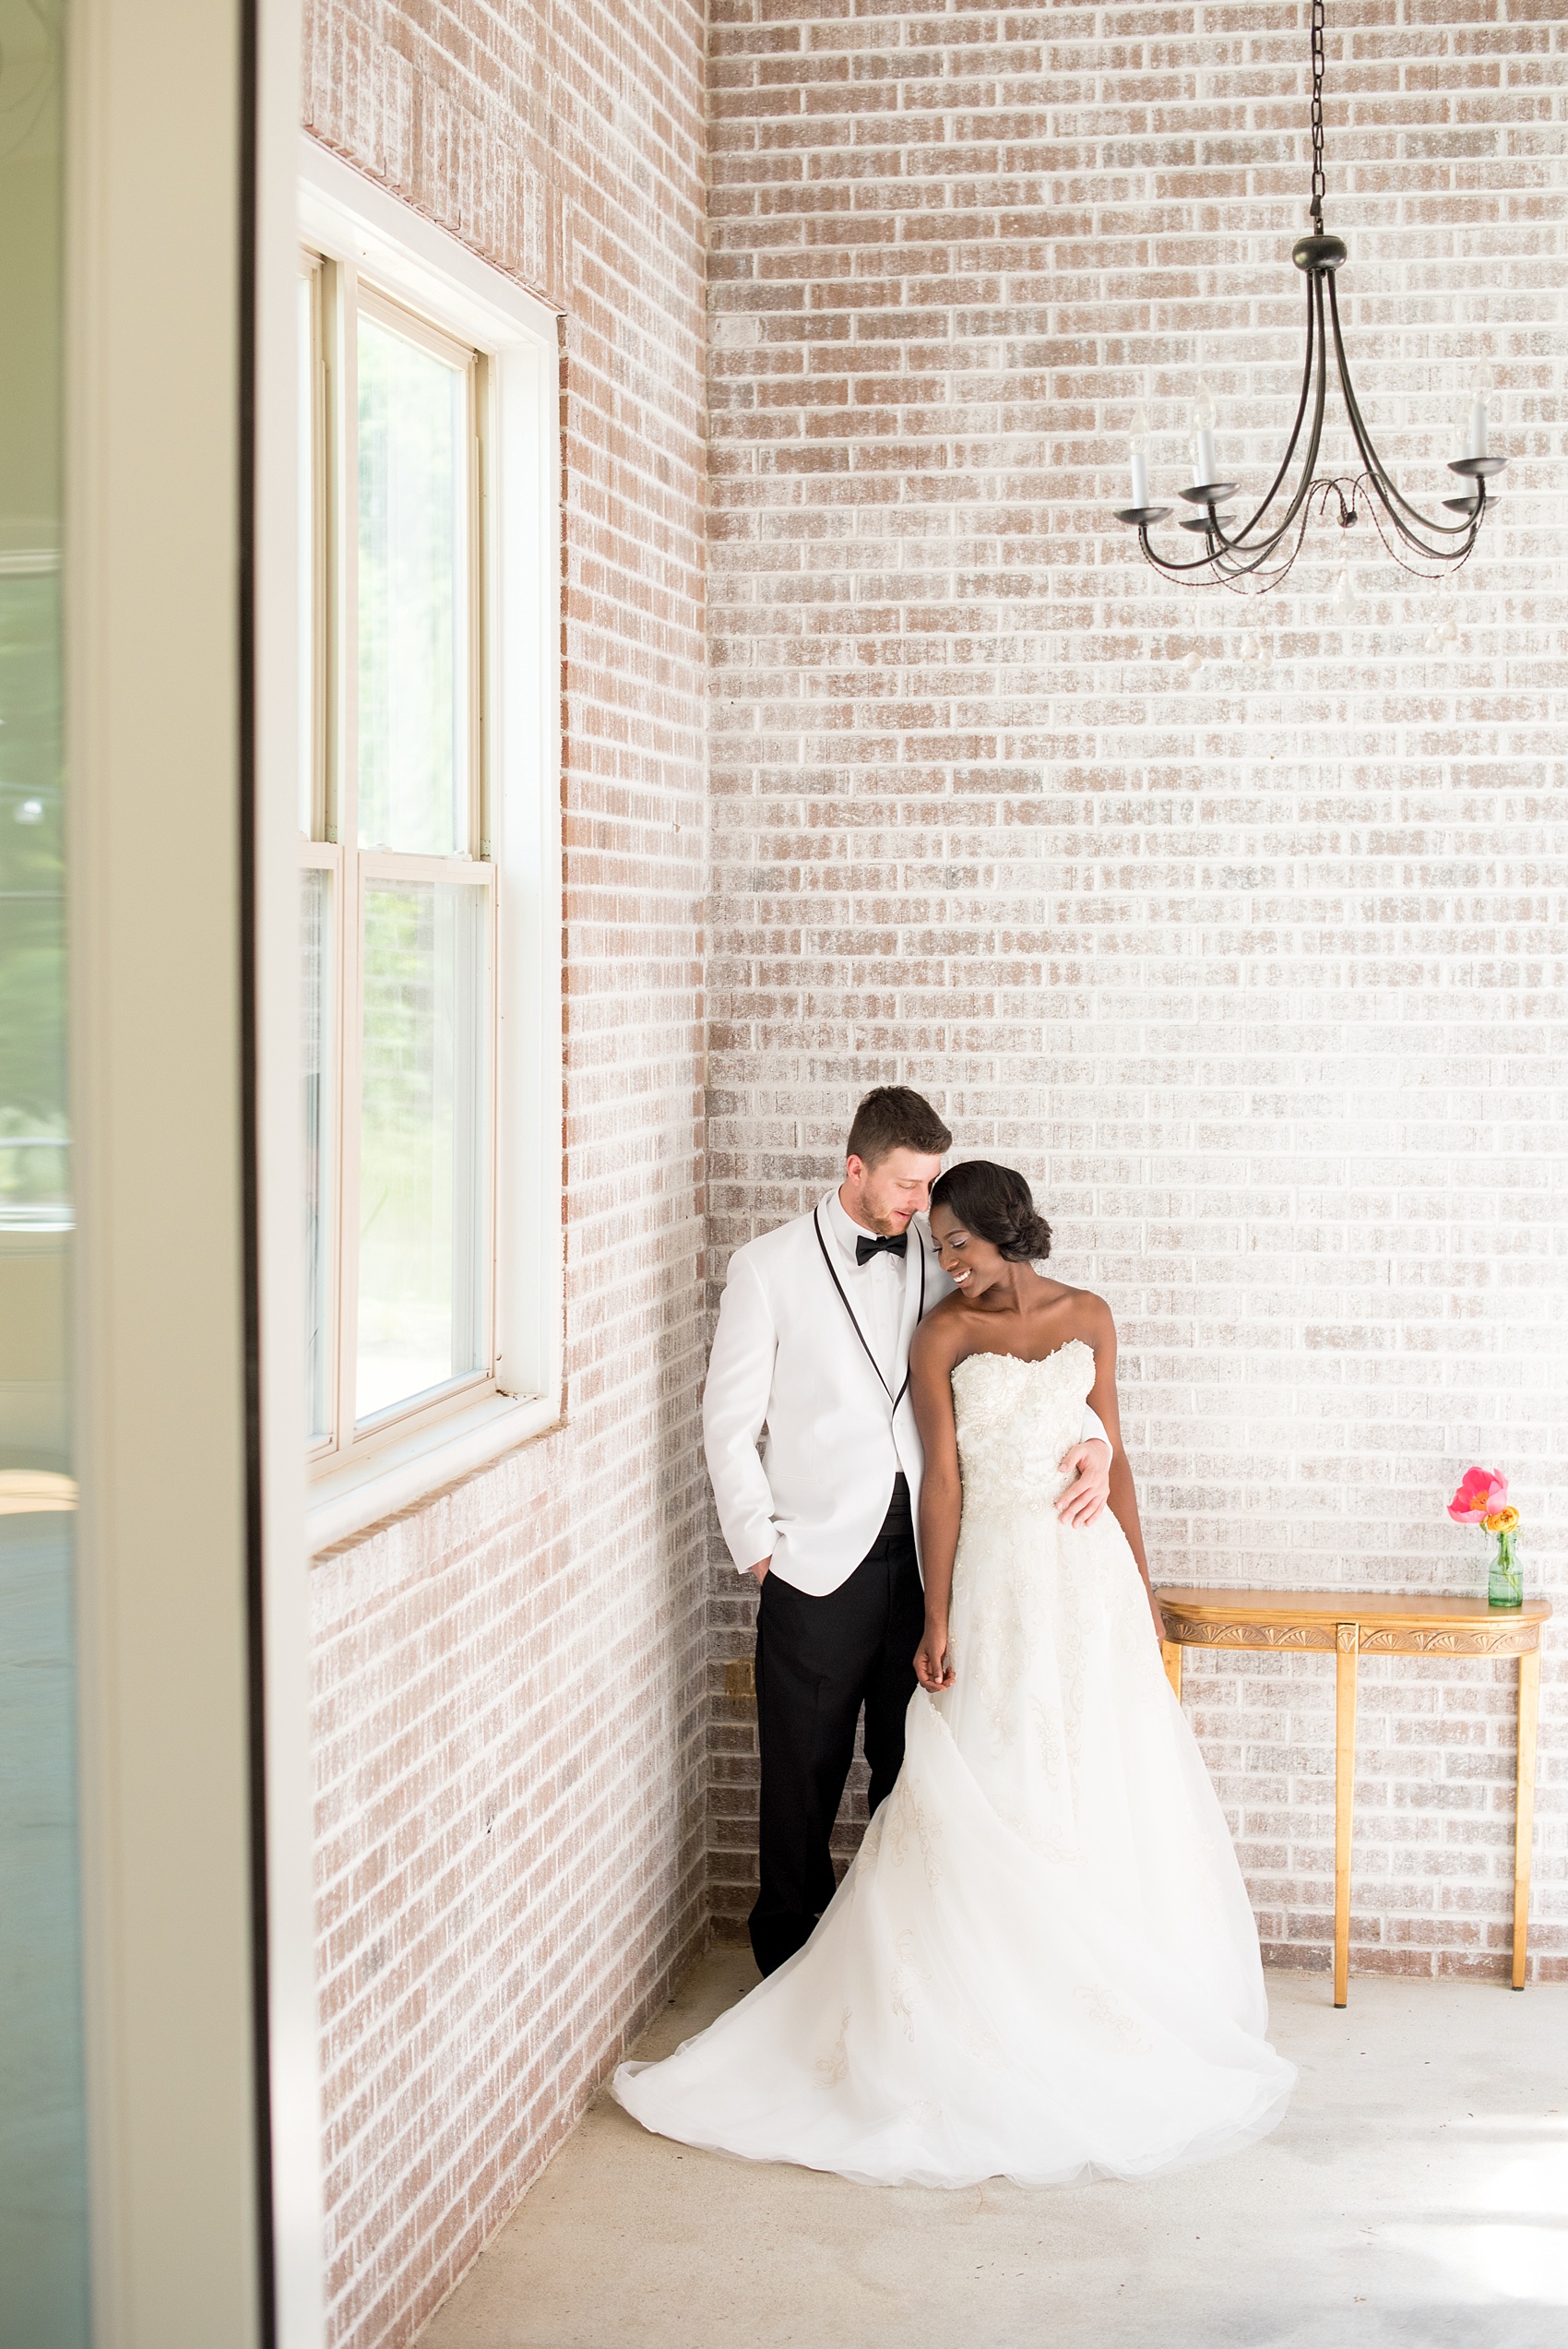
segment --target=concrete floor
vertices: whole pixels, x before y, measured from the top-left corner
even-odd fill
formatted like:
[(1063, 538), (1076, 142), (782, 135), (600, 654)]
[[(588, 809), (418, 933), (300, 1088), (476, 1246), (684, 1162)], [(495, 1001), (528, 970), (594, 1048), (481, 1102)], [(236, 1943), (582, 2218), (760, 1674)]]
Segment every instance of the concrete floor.
[[(1334, 2011), (1326, 1976), (1271, 1975), (1273, 2037), (1302, 2074), (1282, 2128), (1244, 2156), (1134, 2186), (1103, 2182), (1081, 2188), (873, 2189), (791, 2167), (750, 2167), (652, 2138), (602, 2095), (422, 2337), (422, 2349), (1023, 2349), (1034, 2343), (1101, 2349), (1553, 2349), (1568, 2345), (1568, 1988), (1353, 1979), (1349, 2009)], [(756, 1979), (748, 1956), (725, 1950), (707, 1958), (638, 2050), (660, 2056), (710, 2020)]]

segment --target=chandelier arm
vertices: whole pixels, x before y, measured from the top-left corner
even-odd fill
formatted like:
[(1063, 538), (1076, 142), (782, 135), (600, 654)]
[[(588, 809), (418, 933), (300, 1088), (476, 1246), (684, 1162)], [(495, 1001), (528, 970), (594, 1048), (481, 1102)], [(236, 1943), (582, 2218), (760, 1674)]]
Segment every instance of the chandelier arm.
[[(1238, 583), (1261, 573), (1269, 550), (1264, 550), (1255, 563), (1229, 566), (1210, 556), (1183, 564), (1170, 564), (1148, 544), (1146, 527), (1139, 531), (1143, 551), (1152, 567), (1172, 578), (1194, 570), (1206, 571), (1210, 578), (1237, 593), (1249, 592)], [(1294, 543), (1252, 592), (1262, 595), (1283, 584), (1300, 553), (1311, 516), (1309, 503), (1304, 501)], [(1311, 486), (1325, 493), (1333, 484), (1318, 483)]]
[(1359, 406), (1344, 347), (1335, 286), (1330, 277), (1328, 291), (1336, 362), (1348, 420), (1372, 485), (1394, 524), (1408, 543), (1435, 558), (1451, 559), (1446, 549), (1427, 547), (1395, 509), (1399, 507), (1421, 530), (1443, 538), (1461, 538), (1469, 531), (1472, 520), (1479, 520), (1481, 509), (1479, 505), (1475, 516), (1455, 525), (1444, 525), (1422, 513), (1398, 489), (1377, 451)]
[[(1457, 545), (1433, 544), (1420, 533), (1429, 532), (1435, 537), (1460, 543), (1471, 536), (1483, 507), (1479, 500), (1473, 515), (1453, 525), (1443, 525), (1429, 519), (1407, 501), (1380, 463), (1372, 465), (1375, 452), (1358, 437), (1358, 444), (1370, 468), (1363, 479), (1404, 543), (1435, 561), (1453, 561)], [(1413, 516), (1417, 528), (1405, 519), (1405, 513)]]
[[(1298, 411), (1284, 460), (1262, 504), (1233, 538), (1227, 536), (1212, 514), (1206, 552), (1187, 560), (1174, 560), (1157, 554), (1149, 543), (1147, 524), (1139, 526), (1139, 541), (1145, 555), (1156, 568), (1174, 578), (1203, 573), (1218, 579), (1247, 576), (1267, 562), (1289, 532), (1311, 491), (1313, 471), (1320, 446), (1326, 395), (1326, 334), (1319, 294), (1314, 302), (1313, 280), (1308, 279), (1308, 345)], [(1311, 438), (1301, 482), (1283, 518), (1263, 541), (1247, 543), (1279, 490), (1299, 441), (1315, 374), (1316, 390)], [(1237, 561), (1232, 566), (1216, 567), (1216, 543), (1229, 554), (1252, 559)]]
[[(1257, 592), (1266, 592), (1282, 583), (1289, 574), (1301, 552), (1316, 505), (1318, 519), (1337, 485), (1331, 478), (1311, 482), (1301, 506), (1294, 543), (1279, 560), (1272, 575), (1264, 578)], [(1227, 575), (1223, 583), (1229, 585), (1231, 575)]]
[[(1226, 541), (1219, 546), (1211, 545), (1209, 553), (1185, 561), (1172, 561), (1158, 554), (1148, 542), (1146, 527), (1139, 532), (1144, 553), (1153, 566), (1165, 575), (1176, 578), (1199, 572), (1216, 583), (1229, 586), (1263, 572), (1275, 560), (1280, 542), (1289, 532), (1289, 523), (1258, 550), (1240, 549), (1240, 553), (1252, 558), (1244, 561), (1224, 559), (1238, 552), (1234, 542)], [(1274, 575), (1265, 577), (1258, 591), (1263, 593), (1281, 580), (1296, 558), (1307, 523), (1303, 514), (1296, 537), (1296, 545), (1286, 554)]]
[(1176, 578), (1197, 572), (1213, 573), (1212, 557), (1206, 554), (1182, 561), (1170, 559), (1158, 553), (1150, 543), (1147, 524), (1138, 527), (1139, 543), (1146, 556), (1155, 568), (1169, 577)]
[[(1209, 552), (1186, 561), (1173, 561), (1156, 552), (1149, 541), (1147, 525), (1140, 526), (1138, 534), (1143, 552), (1153, 566), (1172, 578), (1201, 571), (1218, 583), (1227, 585), (1260, 572), (1271, 561), (1299, 512), (1301, 517), (1295, 545), (1284, 558), (1277, 577), (1265, 579), (1260, 592), (1278, 583), (1297, 557), (1310, 515), (1310, 499), (1314, 489), (1326, 491), (1332, 484), (1311, 483), (1310, 476), (1284, 524), (1260, 548), (1247, 548), (1212, 530)], [(1252, 559), (1223, 561), (1224, 556), (1247, 556)]]
[[(1443, 525), (1428, 518), (1403, 497), (1368, 442), (1357, 434), (1358, 446), (1370, 470), (1361, 477), (1373, 498), (1405, 543), (1431, 561), (1448, 563), (1455, 559), (1460, 545), (1469, 543), (1483, 507), (1479, 499), (1473, 515), (1454, 525)], [(1433, 538), (1455, 541), (1453, 545), (1432, 544)], [(1416, 527), (1405, 519), (1406, 514), (1413, 515)]]
[[(1401, 555), (1396, 545), (1390, 543), (1375, 505), (1369, 499), (1368, 509), (1384, 550), (1408, 575), (1431, 582), (1445, 574), (1419, 571)], [(1481, 508), (1479, 505), (1471, 519), (1469, 538), (1462, 547), (1429, 558), (1443, 562), (1454, 573), (1462, 567), (1473, 552), (1481, 517)]]
[[(1271, 485), (1253, 517), (1228, 544), (1234, 545), (1246, 539), (1258, 525), (1277, 495), (1289, 470), (1300, 438), (1313, 385), (1314, 363), (1322, 369), (1324, 358), (1323, 321), (1320, 315), (1314, 322), (1314, 288), (1310, 275), (1307, 283), (1307, 347), (1297, 413), (1283, 459)], [(1288, 531), (1299, 507), (1299, 494), (1276, 533), (1277, 537)], [(1315, 454), (1315, 444), (1304, 470), (1304, 479), (1310, 483)], [(1316, 416), (1321, 423), (1323, 402), (1320, 397)]]
[[(1311, 481), (1301, 506), (1299, 521), (1296, 525), (1294, 542), (1280, 557), (1270, 574), (1262, 578), (1257, 592), (1265, 594), (1284, 582), (1300, 554), (1313, 513), (1314, 499), (1320, 512), (1333, 483)], [(1230, 578), (1227, 576), (1224, 584), (1230, 585)]]
[[(1265, 543), (1254, 550), (1238, 546), (1238, 542), (1221, 539), (1218, 547), (1211, 545), (1210, 551), (1187, 560), (1174, 560), (1158, 554), (1149, 543), (1146, 524), (1139, 527), (1139, 538), (1145, 554), (1155, 567), (1172, 578), (1200, 572), (1217, 579), (1247, 575), (1265, 564), (1290, 525), (1289, 519)], [(1228, 568), (1219, 565), (1216, 558), (1220, 552), (1233, 555), (1239, 553), (1253, 558)]]
[[(1321, 443), (1326, 399), (1326, 338), (1323, 316), (1321, 288), (1309, 277), (1308, 350), (1301, 402), (1284, 462), (1263, 504), (1249, 522), (1232, 538), (1227, 538), (1216, 519), (1211, 525), (1211, 535), (1226, 552), (1234, 554), (1254, 554), (1265, 562), (1288, 533), (1312, 495), (1314, 471)], [(1316, 391), (1310, 440), (1300, 482), (1283, 519), (1266, 541), (1253, 546), (1245, 543), (1276, 495), (1293, 457), (1313, 378), (1314, 356)]]

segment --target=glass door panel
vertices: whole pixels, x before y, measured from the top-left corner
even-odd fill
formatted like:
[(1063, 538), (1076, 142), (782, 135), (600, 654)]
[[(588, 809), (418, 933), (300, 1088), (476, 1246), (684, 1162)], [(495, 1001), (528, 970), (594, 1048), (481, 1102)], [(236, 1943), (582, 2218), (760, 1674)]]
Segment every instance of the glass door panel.
[(71, 1176), (65, 1056), (66, 965), (61, 685), (61, 0), (0, 0), (0, 2349), (86, 2349), (89, 2330), (75, 1754), (74, 1485), (68, 1408)]

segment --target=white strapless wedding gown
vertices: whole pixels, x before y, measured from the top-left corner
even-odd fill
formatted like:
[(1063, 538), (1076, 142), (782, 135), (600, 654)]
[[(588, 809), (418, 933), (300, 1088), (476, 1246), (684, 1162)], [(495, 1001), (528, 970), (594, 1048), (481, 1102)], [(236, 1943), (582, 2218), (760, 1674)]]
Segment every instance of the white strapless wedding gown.
[(1075, 1340), (1039, 1363), (985, 1353), (966, 1359), (953, 1376), (964, 1498), (950, 1616), (956, 1685), (939, 1698), (911, 1698), (903, 1771), (808, 1945), (669, 2060), (620, 2067), (612, 2093), (647, 2128), (693, 2145), (760, 2161), (788, 2161), (868, 2182), (963, 2186), (1001, 2175), (1029, 2186), (1099, 2175), (1137, 2177), (1244, 2147), (1280, 2120), (1296, 2074), (1265, 2043), (1266, 2004), (1255, 1927), (1228, 1830), (1194, 1738), (1165, 1677), (1135, 1561), (1109, 1509), (1087, 1530), (1063, 1530), (1051, 1508), (1094, 1373), (1093, 1351)]

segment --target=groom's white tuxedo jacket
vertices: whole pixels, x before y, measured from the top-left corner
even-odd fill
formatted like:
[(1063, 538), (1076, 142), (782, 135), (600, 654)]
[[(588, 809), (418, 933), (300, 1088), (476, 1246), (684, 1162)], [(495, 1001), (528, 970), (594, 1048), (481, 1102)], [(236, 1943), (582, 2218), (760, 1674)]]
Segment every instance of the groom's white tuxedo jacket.
[(949, 1292), (923, 1217), (910, 1222), (905, 1259), (885, 1257), (861, 1270), (892, 1290), (898, 1315), (882, 1363), (870, 1281), (856, 1278), (850, 1222), (833, 1192), (812, 1211), (743, 1246), (731, 1260), (704, 1392), (704, 1442), (724, 1537), (739, 1569), (771, 1557), (771, 1570), (809, 1595), (825, 1595), (848, 1580), (880, 1532), (900, 1467), (917, 1503), (923, 1456), (908, 1393), (909, 1347), (921, 1315)]
[[(940, 1269), (925, 1218), (911, 1221), (904, 1260), (884, 1254), (857, 1268), (854, 1226), (834, 1191), (805, 1215), (742, 1246), (731, 1261), (703, 1396), (706, 1452), (724, 1538), (740, 1571), (769, 1557), (772, 1572), (809, 1595), (826, 1595), (849, 1578), (881, 1530), (898, 1471), (907, 1476), (917, 1524), (922, 1451), (909, 1395), (909, 1349), (918, 1322), (953, 1286)], [(1099, 1421), (1088, 1413), (1084, 1434), (1104, 1436)]]

